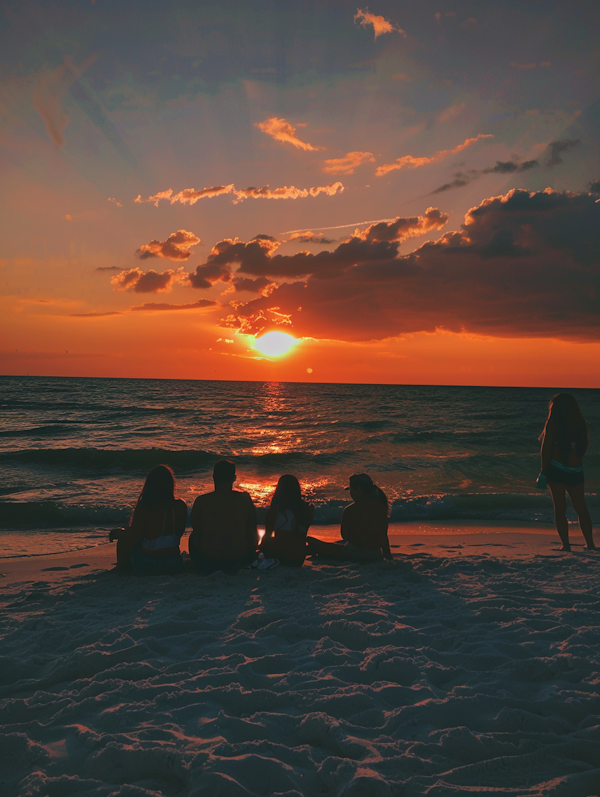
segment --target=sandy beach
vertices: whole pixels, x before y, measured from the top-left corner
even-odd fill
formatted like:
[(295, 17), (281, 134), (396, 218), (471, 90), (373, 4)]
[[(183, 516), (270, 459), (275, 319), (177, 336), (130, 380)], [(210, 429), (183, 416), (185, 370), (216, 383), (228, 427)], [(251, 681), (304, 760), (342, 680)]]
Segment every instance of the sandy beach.
[(214, 797), (322, 795), (360, 797), (474, 794), (588, 797), (600, 793), (600, 744), (598, 555), (575, 546), (572, 555), (561, 554), (551, 529), (503, 529), (438, 524), (425, 535), (419, 523), (393, 528), (394, 563), (335, 565), (308, 559), (301, 572), (280, 568), (263, 573), (142, 579), (113, 573), (114, 547), (108, 544), (70, 554), (0, 560), (3, 611), (0, 698), (2, 794), (8, 797), (188, 795)]

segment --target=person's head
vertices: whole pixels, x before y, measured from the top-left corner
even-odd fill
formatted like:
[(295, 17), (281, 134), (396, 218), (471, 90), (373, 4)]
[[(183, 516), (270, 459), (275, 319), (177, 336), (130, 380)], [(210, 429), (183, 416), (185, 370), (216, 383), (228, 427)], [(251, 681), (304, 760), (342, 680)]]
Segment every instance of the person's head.
[(278, 505), (283, 508), (296, 509), (301, 505), (302, 497), (300, 483), (296, 477), (290, 474), (286, 474), (280, 477), (271, 502), (272, 505)]
[(146, 478), (139, 500), (147, 506), (152, 507), (162, 504), (171, 503), (175, 500), (175, 481), (173, 472), (170, 467), (163, 465), (158, 465), (151, 470)]
[(369, 475), (365, 473), (354, 474), (349, 477), (349, 490), (353, 501), (359, 502), (365, 498), (378, 501), (384, 505), (387, 513), (388, 505), (387, 497), (383, 491), (374, 483)]
[(235, 465), (233, 462), (226, 460), (220, 460), (215, 463), (213, 470), (213, 479), (215, 486), (231, 486), (236, 478), (236, 470)]
[(553, 395), (549, 405), (549, 411), (545, 426), (539, 439), (543, 439), (550, 425), (553, 427), (555, 438), (563, 459), (568, 455), (568, 449), (573, 441), (576, 445), (576, 450), (579, 456), (583, 456), (588, 447), (588, 433), (587, 426), (576, 399), (572, 394), (564, 392)]

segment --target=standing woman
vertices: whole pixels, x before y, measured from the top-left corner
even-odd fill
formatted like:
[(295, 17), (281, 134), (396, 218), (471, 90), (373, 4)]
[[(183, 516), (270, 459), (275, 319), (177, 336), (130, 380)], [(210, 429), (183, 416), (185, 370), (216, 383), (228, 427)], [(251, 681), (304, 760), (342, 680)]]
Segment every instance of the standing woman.
[(133, 569), (138, 575), (165, 574), (174, 575), (183, 572), (183, 561), (179, 550), (180, 539), (185, 530), (187, 518), (187, 507), (183, 500), (175, 498), (175, 482), (173, 472), (168, 466), (160, 465), (152, 469), (147, 477), (133, 513), (130, 525), (119, 533), (117, 544), (117, 569), (124, 570)]
[(299, 481), (295, 476), (287, 474), (282, 476), (279, 480), (265, 519), (265, 534), (260, 547), (266, 558), (276, 558), (283, 566), (302, 567), (306, 554), (306, 537), (314, 515), (314, 507), (303, 500)]
[(553, 497), (555, 520), (563, 551), (570, 551), (568, 524), (566, 513), (566, 493), (568, 493), (573, 507), (578, 516), (580, 527), (588, 549), (595, 549), (591, 518), (585, 501), (584, 488), (583, 457), (588, 447), (589, 441), (587, 426), (575, 397), (568, 393), (558, 393), (550, 401), (548, 417), (543, 431), (539, 438), (542, 442), (541, 451), (541, 472), (545, 477)]

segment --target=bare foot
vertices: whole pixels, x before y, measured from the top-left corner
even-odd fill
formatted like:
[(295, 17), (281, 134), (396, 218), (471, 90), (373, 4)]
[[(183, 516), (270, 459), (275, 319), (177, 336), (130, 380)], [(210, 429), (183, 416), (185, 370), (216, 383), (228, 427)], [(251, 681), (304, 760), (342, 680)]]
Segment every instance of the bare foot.
[(596, 544), (592, 542), (591, 544), (587, 544), (586, 547), (589, 550), (597, 550)]
[(571, 552), (571, 546), (569, 545), (563, 545), (560, 549), (560, 551)]

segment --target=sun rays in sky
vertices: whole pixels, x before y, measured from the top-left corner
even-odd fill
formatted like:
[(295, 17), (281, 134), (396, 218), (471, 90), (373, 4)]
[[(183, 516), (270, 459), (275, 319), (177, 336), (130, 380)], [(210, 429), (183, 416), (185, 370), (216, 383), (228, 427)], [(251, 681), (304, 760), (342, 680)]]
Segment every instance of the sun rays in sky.
[(144, 2), (40, 6), (28, 1), (0, 11), (8, 37), (0, 55), (4, 127), (1, 166), (5, 227), (0, 267), (3, 338), (0, 367), (4, 373), (203, 378), (599, 386), (591, 362), (600, 355), (600, 201), (600, 85), (594, 33), (600, 23), (600, 6), (590, 1), (574, 16), (563, 1), (550, 0), (543, 9), (526, 4), (464, 0), (441, 10), (415, 0), (365, 7), (345, 1), (275, 5), (267, 15), (263, 2), (230, 0), (224, 3)]

